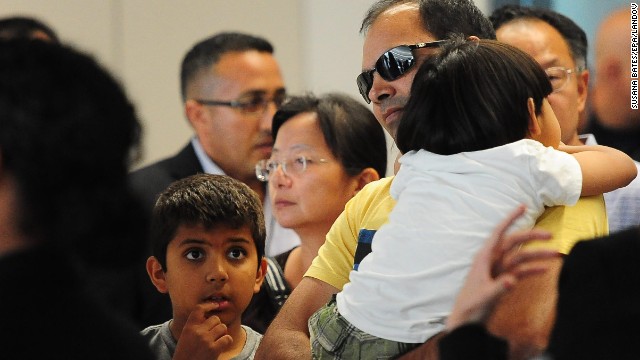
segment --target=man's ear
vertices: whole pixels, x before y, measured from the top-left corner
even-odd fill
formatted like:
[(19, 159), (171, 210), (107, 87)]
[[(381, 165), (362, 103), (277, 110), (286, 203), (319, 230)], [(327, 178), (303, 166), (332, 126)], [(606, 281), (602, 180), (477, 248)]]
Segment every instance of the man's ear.
[(268, 267), (267, 261), (265, 257), (263, 256), (257, 270), (256, 277), (256, 281), (254, 285), (254, 293), (258, 293), (265, 278)]
[(535, 139), (541, 134), (541, 128), (536, 115), (536, 111), (534, 102), (533, 98), (527, 98), (527, 104), (529, 115), (529, 120), (528, 129), (530, 138)]
[(357, 175), (356, 182), (357, 180), (356, 187), (354, 190), (354, 196), (358, 192), (365, 186), (371, 182), (375, 181), (380, 179), (380, 176), (376, 170), (372, 168), (365, 168)]
[(198, 125), (203, 123), (204, 119), (204, 106), (193, 99), (185, 100), (184, 107), (185, 115), (193, 128), (196, 128)]
[(168, 289), (166, 284), (165, 273), (159, 261), (154, 256), (150, 256), (147, 260), (146, 265), (146, 269), (151, 281), (160, 293), (168, 293)]
[(577, 105), (578, 112), (581, 113), (583, 112), (586, 106), (588, 91), (588, 85), (590, 74), (588, 70), (584, 70), (576, 75), (577, 87), (578, 92)]

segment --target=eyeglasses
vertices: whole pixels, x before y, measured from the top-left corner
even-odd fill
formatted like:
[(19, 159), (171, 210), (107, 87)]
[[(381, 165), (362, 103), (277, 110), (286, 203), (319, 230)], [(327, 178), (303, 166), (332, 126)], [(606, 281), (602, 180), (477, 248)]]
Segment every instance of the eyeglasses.
[(544, 69), (551, 84), (553, 92), (557, 92), (561, 90), (567, 83), (569, 78), (572, 73), (576, 73), (582, 71), (582, 68), (568, 69), (564, 67), (552, 67)]
[(251, 114), (263, 114), (270, 102), (273, 102), (278, 109), (286, 99), (286, 93), (282, 92), (274, 94), (273, 98), (269, 99), (265, 96), (261, 94), (256, 94), (247, 98), (230, 101), (194, 99), (197, 102), (204, 105), (215, 106), (226, 106), (238, 109), (244, 113)]
[(370, 70), (362, 72), (356, 79), (359, 90), (364, 99), (367, 103), (371, 102), (368, 94), (372, 87), (373, 83), (373, 76), (376, 71), (384, 79), (388, 81), (393, 81), (405, 74), (415, 63), (415, 57), (412, 50), (423, 48), (431, 48), (438, 47), (448, 41), (446, 40), (435, 41), (420, 43), (413, 45), (401, 45), (388, 50), (379, 57), (375, 64), (374, 68)]
[(269, 181), (270, 177), (277, 169), (280, 165), (285, 175), (299, 175), (305, 172), (309, 164), (316, 163), (326, 163), (329, 161), (322, 158), (315, 160), (310, 159), (303, 155), (299, 155), (292, 159), (283, 161), (273, 160), (274, 159), (261, 160), (256, 164), (255, 169), (256, 176), (259, 180), (264, 182)]

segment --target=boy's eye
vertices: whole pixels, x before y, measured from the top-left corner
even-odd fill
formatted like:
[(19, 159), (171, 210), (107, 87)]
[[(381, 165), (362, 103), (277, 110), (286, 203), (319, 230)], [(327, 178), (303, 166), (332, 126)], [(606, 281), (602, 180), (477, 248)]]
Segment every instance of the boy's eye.
[(201, 259), (204, 255), (202, 251), (195, 249), (191, 250), (189, 250), (186, 254), (186, 258), (190, 260), (196, 260)]
[(234, 248), (229, 251), (228, 255), (230, 258), (238, 260), (243, 258), (246, 257), (246, 251), (243, 249), (238, 248)]

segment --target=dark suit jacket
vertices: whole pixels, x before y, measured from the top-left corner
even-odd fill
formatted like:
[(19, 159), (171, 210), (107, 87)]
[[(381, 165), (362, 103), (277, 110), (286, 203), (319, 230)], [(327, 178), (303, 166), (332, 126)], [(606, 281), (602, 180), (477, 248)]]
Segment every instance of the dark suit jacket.
[(559, 278), (559, 294), (556, 323), (550, 339), (549, 352), (557, 359), (640, 359), (640, 228), (635, 227), (600, 239), (579, 242), (566, 258)]
[(132, 172), (129, 177), (130, 184), (134, 192), (142, 202), (143, 206), (151, 213), (157, 197), (164, 190), (174, 181), (199, 173), (203, 173), (203, 169), (196, 155), (192, 145), (189, 142), (178, 154), (147, 166)]

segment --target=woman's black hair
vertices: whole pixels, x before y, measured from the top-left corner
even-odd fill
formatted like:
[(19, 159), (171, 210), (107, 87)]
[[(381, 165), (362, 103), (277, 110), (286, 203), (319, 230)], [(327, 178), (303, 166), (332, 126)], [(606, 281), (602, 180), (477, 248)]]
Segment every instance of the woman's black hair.
[(325, 141), (332, 153), (342, 164), (348, 175), (352, 176), (356, 175), (366, 168), (372, 168), (376, 170), (381, 178), (385, 176), (387, 161), (387, 154), (386, 141), (383, 130), (373, 114), (366, 106), (346, 95), (334, 93), (330, 93), (317, 97), (311, 94), (291, 97), (281, 106), (274, 116), (272, 126), (272, 133), (275, 140), (281, 126), (289, 119), (301, 113), (315, 113)]

